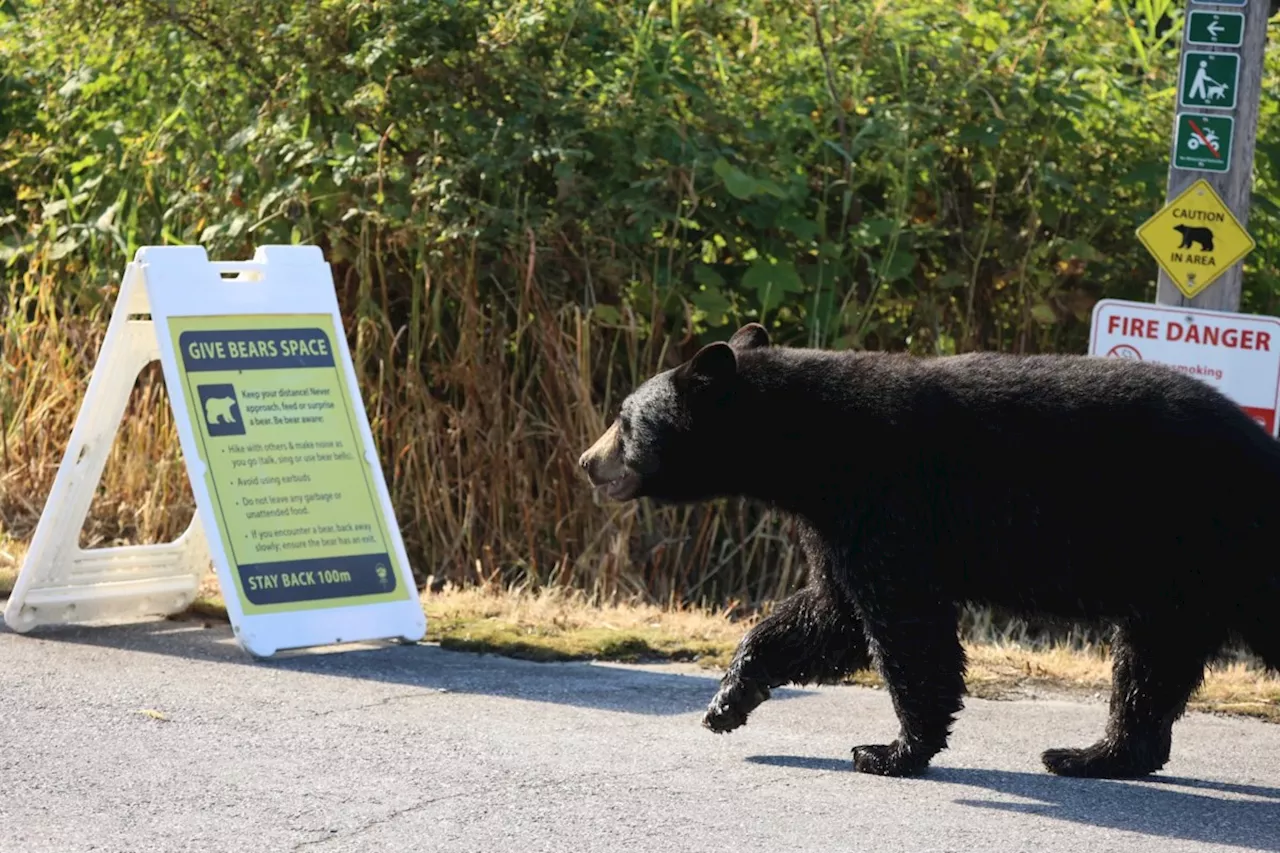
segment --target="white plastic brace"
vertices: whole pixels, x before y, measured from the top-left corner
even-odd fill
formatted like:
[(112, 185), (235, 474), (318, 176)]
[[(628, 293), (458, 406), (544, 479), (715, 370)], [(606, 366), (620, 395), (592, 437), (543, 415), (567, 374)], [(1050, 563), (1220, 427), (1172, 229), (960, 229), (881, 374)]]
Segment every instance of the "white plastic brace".
[(198, 511), (181, 537), (169, 543), (90, 549), (79, 548), (79, 537), (139, 373), (160, 357), (154, 321), (137, 317), (150, 314), (150, 304), (134, 263), (126, 269), (104, 340), (58, 472), (4, 613), (6, 625), (23, 634), (42, 624), (122, 620), (171, 615), (185, 610), (194, 599), (203, 576), (211, 569), (211, 558)]

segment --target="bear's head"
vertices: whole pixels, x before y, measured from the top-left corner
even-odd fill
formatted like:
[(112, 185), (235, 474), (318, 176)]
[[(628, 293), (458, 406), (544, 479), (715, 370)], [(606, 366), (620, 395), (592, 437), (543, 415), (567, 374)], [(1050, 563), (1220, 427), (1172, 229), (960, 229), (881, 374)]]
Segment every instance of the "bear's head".
[(763, 326), (754, 322), (741, 327), (728, 341), (705, 345), (687, 362), (649, 378), (623, 400), (617, 419), (578, 460), (596, 491), (610, 500), (625, 501), (644, 497), (670, 503), (704, 500), (722, 490), (733, 472), (727, 466), (743, 463), (726, 445), (734, 434), (733, 405), (738, 384), (738, 355), (744, 352), (768, 346), (771, 339)]

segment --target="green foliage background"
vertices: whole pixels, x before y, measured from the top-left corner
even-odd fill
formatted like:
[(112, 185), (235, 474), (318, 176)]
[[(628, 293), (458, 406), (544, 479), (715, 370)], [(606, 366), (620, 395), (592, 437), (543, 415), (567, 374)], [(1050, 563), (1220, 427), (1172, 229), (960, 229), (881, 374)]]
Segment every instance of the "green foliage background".
[[(318, 243), (332, 263), (367, 399), (411, 551), (424, 570), (465, 579), (480, 565), (513, 581), (554, 582), (669, 597), (759, 600), (794, 580), (749, 541), (790, 548), (784, 531), (737, 506), (684, 512), (594, 507), (571, 464), (631, 384), (751, 319), (766, 322), (780, 343), (946, 353), (976, 349), (1085, 351), (1090, 308), (1099, 297), (1152, 299), (1156, 269), (1133, 232), (1164, 200), (1182, 6), (1161, 0), (924, 0), (596, 2), (592, 0), (185, 0), (6, 0), (0, 4), (0, 259), (5, 300), (4, 483), (25, 496), (0, 501), (10, 531), (27, 531), (58, 459), (32, 459), (29, 429), (69, 429), (74, 392), (59, 422), (42, 389), (52, 358), (82, 378), (124, 265), (140, 244), (202, 243), (216, 259), (247, 257), (260, 243)], [(1276, 132), (1277, 57), (1268, 53), (1251, 230), (1259, 245), (1246, 262), (1245, 310), (1276, 313), (1280, 296), (1280, 147)], [(173, 531), (176, 521), (144, 524), (118, 509), (104, 528), (107, 539)], [(69, 349), (65, 341), (78, 317), (88, 342)], [(38, 332), (62, 328), (57, 346)]]

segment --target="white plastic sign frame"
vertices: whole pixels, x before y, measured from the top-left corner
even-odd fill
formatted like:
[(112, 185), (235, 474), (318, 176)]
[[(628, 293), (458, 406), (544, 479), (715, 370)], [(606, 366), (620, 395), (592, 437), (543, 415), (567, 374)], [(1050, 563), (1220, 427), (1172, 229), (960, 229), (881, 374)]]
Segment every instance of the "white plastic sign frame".
[[(345, 335), (329, 265), (315, 246), (260, 246), (248, 262), (210, 262), (202, 246), (140, 248), (126, 273), (102, 348), (62, 464), (4, 616), (7, 623), (21, 633), (41, 624), (169, 614), (188, 607), (211, 560), (238, 642), (251, 656), (268, 657), (280, 650), (381, 639), (422, 640), (427, 625), (376, 451)], [(349, 425), (360, 447), (352, 449), (363, 468), (363, 482), (381, 523), (380, 536), (396, 569), (393, 591), (380, 597), (357, 594), (334, 600), (291, 601), (245, 610), (226, 543), (225, 508), (209, 490), (210, 476), (191, 412), (207, 410), (191, 405), (169, 321), (223, 325), (232, 332), (278, 318), (283, 326), (303, 315), (327, 320), (335, 385), (345, 393)], [(159, 358), (197, 509), (189, 529), (174, 543), (86, 551), (73, 546), (97, 485), (138, 372)], [(377, 573), (385, 588), (389, 573), (380, 562)]]

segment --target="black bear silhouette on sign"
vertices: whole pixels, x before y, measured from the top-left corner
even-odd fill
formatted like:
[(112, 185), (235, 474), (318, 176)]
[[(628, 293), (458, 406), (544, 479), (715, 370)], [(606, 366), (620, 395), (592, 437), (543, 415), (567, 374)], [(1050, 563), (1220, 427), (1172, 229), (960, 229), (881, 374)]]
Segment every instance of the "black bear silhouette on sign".
[(1193, 243), (1199, 243), (1202, 251), (1210, 252), (1214, 250), (1213, 240), (1214, 236), (1212, 230), (1206, 227), (1189, 226), (1184, 224), (1179, 224), (1173, 228), (1182, 235), (1182, 241), (1179, 248), (1184, 249), (1191, 248)]

